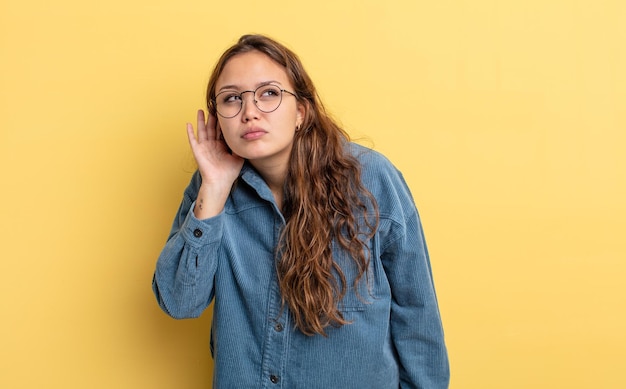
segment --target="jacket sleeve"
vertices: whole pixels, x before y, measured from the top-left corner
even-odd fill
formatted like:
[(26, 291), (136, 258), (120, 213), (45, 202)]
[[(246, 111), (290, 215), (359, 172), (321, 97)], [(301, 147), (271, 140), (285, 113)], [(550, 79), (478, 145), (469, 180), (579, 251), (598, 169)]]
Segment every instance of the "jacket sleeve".
[(212, 218), (204, 220), (196, 219), (192, 211), (200, 184), (200, 175), (196, 172), (186, 190), (166, 243), (159, 256), (153, 278), (152, 285), (156, 298), (161, 308), (169, 315), (176, 319), (191, 318), (199, 317), (210, 303), (213, 297), (214, 278), (217, 267), (217, 254), (222, 236), (223, 213)]
[(419, 216), (408, 188), (399, 172), (395, 172), (390, 177), (393, 184), (393, 204), (384, 212), (391, 217), (387, 219), (388, 225), (387, 235), (382, 248), (382, 261), (391, 289), (391, 306), (390, 327), (391, 335), (399, 360), (401, 388), (418, 388), (439, 389), (448, 388), (450, 375), (448, 358), (427, 248)]

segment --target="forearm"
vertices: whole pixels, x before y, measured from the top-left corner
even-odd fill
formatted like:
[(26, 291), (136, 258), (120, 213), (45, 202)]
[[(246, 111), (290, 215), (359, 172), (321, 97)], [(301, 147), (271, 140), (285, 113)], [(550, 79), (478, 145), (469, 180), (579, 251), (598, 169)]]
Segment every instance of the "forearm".
[(222, 220), (219, 215), (215, 217), (203, 220), (198, 219), (191, 211), (195, 206), (201, 184), (200, 174), (196, 172), (185, 192), (166, 243), (160, 254), (157, 262), (152, 284), (155, 295), (161, 308), (172, 317), (178, 318), (198, 316), (210, 301), (213, 295), (213, 282), (217, 261), (216, 257), (222, 234)]
[[(400, 250), (396, 252), (395, 262), (388, 270), (392, 290), (391, 325), (391, 333), (401, 366), (400, 373), (402, 383), (401, 388), (422, 388), (443, 389), (448, 387), (449, 379), (449, 365), (441, 319), (433, 283), (428, 256), (422, 241), (420, 244), (406, 243), (402, 245), (406, 250)], [(407, 236), (412, 237), (414, 242), (421, 241), (419, 232), (411, 229)]]
[(193, 212), (196, 218), (202, 220), (216, 216), (222, 212), (232, 186), (218, 185), (213, 185), (202, 183), (199, 189)]
[(213, 281), (217, 265), (217, 253), (221, 239), (222, 231), (221, 221), (219, 217), (203, 221), (197, 219), (190, 214), (177, 232), (171, 236), (161, 253), (158, 260), (153, 280), (153, 288), (159, 304), (166, 313), (175, 318), (187, 318), (199, 316), (209, 304), (213, 296)]

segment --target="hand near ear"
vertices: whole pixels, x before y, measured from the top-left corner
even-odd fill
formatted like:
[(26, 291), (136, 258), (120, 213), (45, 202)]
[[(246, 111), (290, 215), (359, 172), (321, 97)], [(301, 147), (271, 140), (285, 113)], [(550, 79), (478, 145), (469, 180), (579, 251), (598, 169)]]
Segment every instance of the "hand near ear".
[(194, 131), (193, 125), (188, 122), (187, 127), (188, 140), (202, 178), (202, 183), (194, 209), (194, 213), (197, 218), (202, 219), (217, 215), (222, 210), (233, 183), (238, 176), (244, 162), (243, 158), (229, 152), (228, 148), (217, 129), (217, 118), (211, 114), (206, 120), (203, 109), (197, 112), (197, 137)]

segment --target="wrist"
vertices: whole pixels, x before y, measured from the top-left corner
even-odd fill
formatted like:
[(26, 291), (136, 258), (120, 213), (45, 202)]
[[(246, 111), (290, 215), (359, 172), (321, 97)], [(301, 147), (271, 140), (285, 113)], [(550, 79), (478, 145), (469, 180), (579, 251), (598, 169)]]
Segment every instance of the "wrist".
[(193, 211), (196, 218), (199, 219), (206, 219), (217, 215), (222, 212), (226, 201), (230, 193), (231, 187), (226, 188), (206, 185), (203, 182), (198, 193)]

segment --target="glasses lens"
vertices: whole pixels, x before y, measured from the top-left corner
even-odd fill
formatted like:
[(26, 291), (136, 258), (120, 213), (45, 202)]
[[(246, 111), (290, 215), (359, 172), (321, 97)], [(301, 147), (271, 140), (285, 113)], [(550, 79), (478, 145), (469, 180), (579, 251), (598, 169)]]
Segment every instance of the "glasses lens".
[(215, 104), (217, 112), (223, 117), (228, 118), (236, 116), (240, 110), (242, 105), (241, 100), (241, 95), (233, 91), (225, 91), (218, 94), (215, 98)]
[[(280, 106), (282, 99), (282, 90), (276, 85), (269, 84), (261, 86), (254, 91), (254, 101), (258, 109), (263, 112), (267, 113), (275, 111)], [(215, 96), (215, 107), (219, 115), (226, 118), (230, 118), (238, 115), (242, 107), (243, 101), (243, 94), (251, 91), (246, 91), (239, 93), (232, 91), (224, 91)]]
[(282, 98), (282, 92), (280, 88), (274, 85), (264, 85), (258, 88), (255, 92), (255, 99), (257, 107), (262, 111), (267, 113), (276, 110), (279, 106), (281, 102)]

